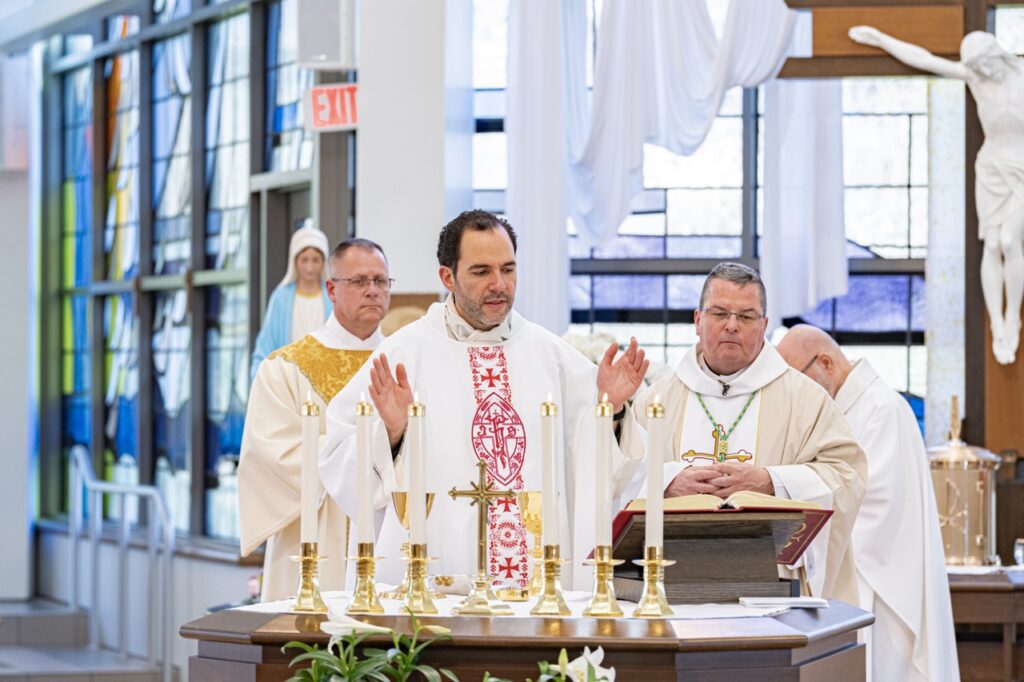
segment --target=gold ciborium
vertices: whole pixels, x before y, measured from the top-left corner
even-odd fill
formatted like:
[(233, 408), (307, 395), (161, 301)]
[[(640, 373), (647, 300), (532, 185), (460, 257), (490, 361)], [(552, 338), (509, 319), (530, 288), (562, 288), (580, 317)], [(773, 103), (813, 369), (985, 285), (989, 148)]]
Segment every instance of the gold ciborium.
[[(401, 551), (406, 561), (406, 569), (401, 585), (394, 590), (380, 594), (380, 598), (401, 600), (405, 599), (411, 582), (410, 564), (407, 560), (410, 556), (410, 545), (408, 541), (401, 544)], [(392, 492), (392, 500), (396, 514), (403, 528), (408, 532), (410, 524), (409, 512), (407, 502), (408, 493), (404, 491)], [(434, 499), (435, 493), (426, 493), (426, 513), (428, 517), (430, 513)], [(432, 593), (432, 598), (441, 598), (444, 594), (438, 593)]]
[(541, 564), (542, 556), (541, 540), (542, 528), (542, 502), (543, 496), (541, 491), (521, 491), (516, 494), (522, 523), (526, 531), (533, 535), (533, 546), (529, 553), (531, 560), (531, 566), (529, 588), (529, 597), (536, 597), (540, 595), (542, 588)]

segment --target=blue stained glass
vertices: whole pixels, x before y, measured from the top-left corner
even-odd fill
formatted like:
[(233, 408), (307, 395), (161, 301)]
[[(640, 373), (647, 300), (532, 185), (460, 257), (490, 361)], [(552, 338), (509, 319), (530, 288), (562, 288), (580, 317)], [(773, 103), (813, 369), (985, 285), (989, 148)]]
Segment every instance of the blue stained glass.
[(112, 280), (132, 279), (138, 271), (138, 223), (139, 215), (138, 192), (139, 148), (139, 59), (137, 50), (110, 57), (105, 64), (107, 84), (109, 117), (107, 123), (108, 134), (106, 155), (107, 163), (107, 210), (104, 235), (104, 250), (106, 254), (106, 278)]
[(185, 271), (190, 261), (191, 251), (190, 229), (192, 189), (189, 151), (191, 144), (191, 82), (190, 77), (191, 43), (188, 35), (181, 35), (154, 45), (153, 74), (153, 209), (154, 226), (153, 241), (153, 271), (158, 274), (177, 274)]
[(239, 455), (248, 389), (248, 297), (245, 285), (208, 288), (206, 295), (206, 395), (207, 471), (213, 472), (221, 455)]
[(61, 210), (62, 229), (61, 280), (63, 288), (87, 286), (91, 278), (92, 250), (92, 161), (93, 155), (91, 129), (92, 113), (92, 81), (90, 68), (83, 68), (65, 75), (62, 85), (64, 104)]
[(662, 309), (665, 305), (665, 275), (594, 275), (593, 284), (594, 309)]
[(91, 383), (91, 370), (88, 340), (88, 317), (89, 305), (87, 296), (65, 296), (62, 301), (62, 404), (63, 442), (66, 447), (76, 444), (91, 445), (91, 404), (89, 390)]
[(594, 258), (663, 258), (665, 254), (665, 238), (661, 236), (628, 236), (620, 234), (609, 243), (594, 250)]
[(161, 292), (156, 295), (153, 324), (152, 345), (153, 379), (153, 409), (154, 413), (153, 430), (155, 457), (166, 457), (175, 472), (188, 469), (188, 456), (190, 449), (190, 352), (191, 338), (190, 317), (187, 307), (187, 296), (184, 290), (170, 292)]
[(735, 236), (692, 235), (682, 236), (669, 235), (667, 239), (667, 257), (672, 258), (700, 258), (723, 259), (737, 258), (741, 255), (742, 247), (741, 237)]
[(668, 280), (668, 308), (675, 310), (685, 310), (698, 309), (701, 291), (705, 279), (705, 275), (669, 275)]
[(137, 452), (138, 368), (137, 336), (135, 326), (137, 319), (133, 311), (134, 297), (130, 293), (104, 298), (103, 303), (104, 375), (104, 423), (105, 451), (114, 463), (123, 453), (135, 456)]
[(924, 332), (926, 321), (926, 302), (925, 279), (923, 276), (911, 276), (911, 328), (913, 331)]
[(296, 1), (284, 0), (268, 4), (265, 115), (267, 123), (267, 133), (264, 141), (265, 171), (287, 171), (309, 167), (312, 161), (312, 134), (304, 130), (303, 98), (306, 91), (313, 83), (312, 71), (297, 66), (297, 40)]
[(192, 0), (153, 0), (153, 12), (157, 23), (166, 23), (187, 16), (192, 10)]
[(240, 53), (247, 54), (249, 41), (248, 23), (244, 14), (213, 25), (208, 45), (210, 68), (217, 71), (220, 84), (210, 87), (207, 94), (207, 131), (205, 161), (205, 184), (207, 192), (206, 239), (206, 267), (218, 270), (244, 268), (248, 263), (248, 213), (249, 197), (248, 178), (250, 170), (249, 140), (249, 81), (246, 60), (231, 56)]
[(572, 310), (590, 310), (591, 283), (591, 277), (588, 275), (575, 275), (570, 278), (569, 292), (570, 306)]
[[(916, 309), (913, 315), (920, 320), (921, 327), (913, 330), (923, 331), (924, 303), (923, 278), (917, 276), (912, 279), (921, 281), (914, 286), (920, 287), (919, 300), (911, 305), (911, 277), (906, 275), (855, 275), (850, 277), (847, 295), (835, 300), (835, 331), (854, 332), (905, 332), (910, 330), (908, 316), (912, 307)], [(805, 321), (828, 330), (832, 330), (833, 300), (820, 303), (814, 312), (802, 316)]]

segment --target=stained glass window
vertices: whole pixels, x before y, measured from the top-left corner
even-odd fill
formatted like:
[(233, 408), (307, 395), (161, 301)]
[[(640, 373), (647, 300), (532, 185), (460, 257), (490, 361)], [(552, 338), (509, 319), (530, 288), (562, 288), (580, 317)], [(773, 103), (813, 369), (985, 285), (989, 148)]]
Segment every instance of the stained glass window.
[(106, 278), (112, 280), (130, 279), (138, 272), (138, 223), (139, 115), (139, 58), (136, 50), (106, 59), (105, 66), (108, 111), (107, 128), (107, 206), (104, 237), (104, 251), (106, 255)]
[(116, 15), (108, 18), (107, 23), (107, 40), (113, 42), (126, 37), (138, 33), (141, 27), (141, 22), (139, 16), (129, 15)]
[(266, 57), (266, 132), (265, 147), (266, 171), (288, 171), (311, 166), (313, 149), (312, 134), (304, 130), (304, 94), (313, 84), (313, 71), (298, 66), (297, 0), (279, 0), (268, 5)]
[(188, 35), (184, 34), (155, 44), (153, 50), (153, 195), (154, 201), (153, 242), (153, 272), (157, 274), (178, 274), (184, 272), (190, 261), (191, 205), (190, 139), (191, 135), (191, 82), (189, 70), (191, 59), (191, 42)]
[(153, 5), (153, 12), (154, 18), (157, 23), (164, 23), (185, 17), (191, 12), (192, 6), (192, 0), (154, 0)]
[(91, 449), (91, 371), (88, 334), (89, 304), (88, 298), (72, 291), (88, 286), (91, 276), (92, 250), (91, 168), (93, 156), (91, 128), (92, 122), (92, 81), (90, 68), (84, 68), (67, 74), (63, 81), (63, 148), (61, 214), (61, 287), (65, 292), (61, 298), (61, 403), (62, 443), (65, 450), (77, 443)]
[(138, 470), (135, 458), (138, 452), (137, 436), (138, 406), (138, 361), (136, 324), (137, 318), (134, 308), (134, 295), (122, 294), (103, 298), (104, 388), (104, 477), (111, 480), (128, 480), (119, 477), (129, 473), (133, 467), (137, 481)]
[(247, 16), (243, 14), (212, 25), (209, 34), (208, 56), (209, 80), (205, 145), (207, 201), (206, 240), (206, 267), (221, 270), (247, 267), (249, 220), (248, 210), (249, 142), (249, 73), (248, 69), (249, 25)]
[(239, 456), (248, 389), (249, 363), (247, 310), (248, 300), (245, 285), (208, 288), (206, 295), (206, 318), (205, 322), (207, 395), (206, 400), (206, 466), (207, 480), (216, 480), (216, 485), (207, 491), (206, 533), (220, 537), (237, 537), (237, 513), (226, 519), (225, 512), (237, 508), (234, 472)]
[[(190, 432), (191, 422), (189, 407), (191, 386), (190, 379), (191, 324), (186, 293), (184, 289), (171, 292), (159, 292), (155, 295), (153, 325), (151, 340), (153, 371), (153, 447), (158, 475), (168, 476), (162, 487), (172, 515), (179, 530), (188, 531), (187, 497), (179, 500), (180, 486), (170, 485), (171, 480), (189, 479)], [(178, 508), (179, 504), (185, 506), (184, 514)]]

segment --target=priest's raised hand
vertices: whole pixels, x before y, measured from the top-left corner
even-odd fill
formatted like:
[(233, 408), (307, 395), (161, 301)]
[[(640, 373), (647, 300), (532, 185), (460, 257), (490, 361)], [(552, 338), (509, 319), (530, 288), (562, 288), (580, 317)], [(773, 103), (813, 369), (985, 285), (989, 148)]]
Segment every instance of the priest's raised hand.
[(610, 345), (599, 364), (596, 381), (599, 397), (606, 394), (616, 413), (621, 412), (627, 400), (631, 399), (641, 384), (651, 362), (645, 358), (645, 352), (639, 348), (637, 340), (633, 336), (625, 352), (615, 361), (615, 356), (619, 348), (617, 342)]
[(391, 447), (395, 448), (402, 440), (408, 421), (408, 407), (413, 401), (414, 397), (404, 365), (397, 363), (393, 376), (386, 354), (382, 353), (373, 360), (370, 376), (369, 394), (386, 429)]

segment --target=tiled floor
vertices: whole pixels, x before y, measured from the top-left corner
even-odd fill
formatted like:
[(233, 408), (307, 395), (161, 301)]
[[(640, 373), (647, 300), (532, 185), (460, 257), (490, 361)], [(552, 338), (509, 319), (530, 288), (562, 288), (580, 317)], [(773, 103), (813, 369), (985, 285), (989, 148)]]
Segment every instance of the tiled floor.
[(86, 647), (88, 621), (86, 613), (69, 609), (63, 605), (42, 600), (34, 600), (26, 602), (0, 602), (0, 682), (49, 682), (53, 681), (118, 682), (160, 682), (160, 669), (143, 661), (132, 658), (122, 658), (118, 653), (107, 651), (95, 651)]

